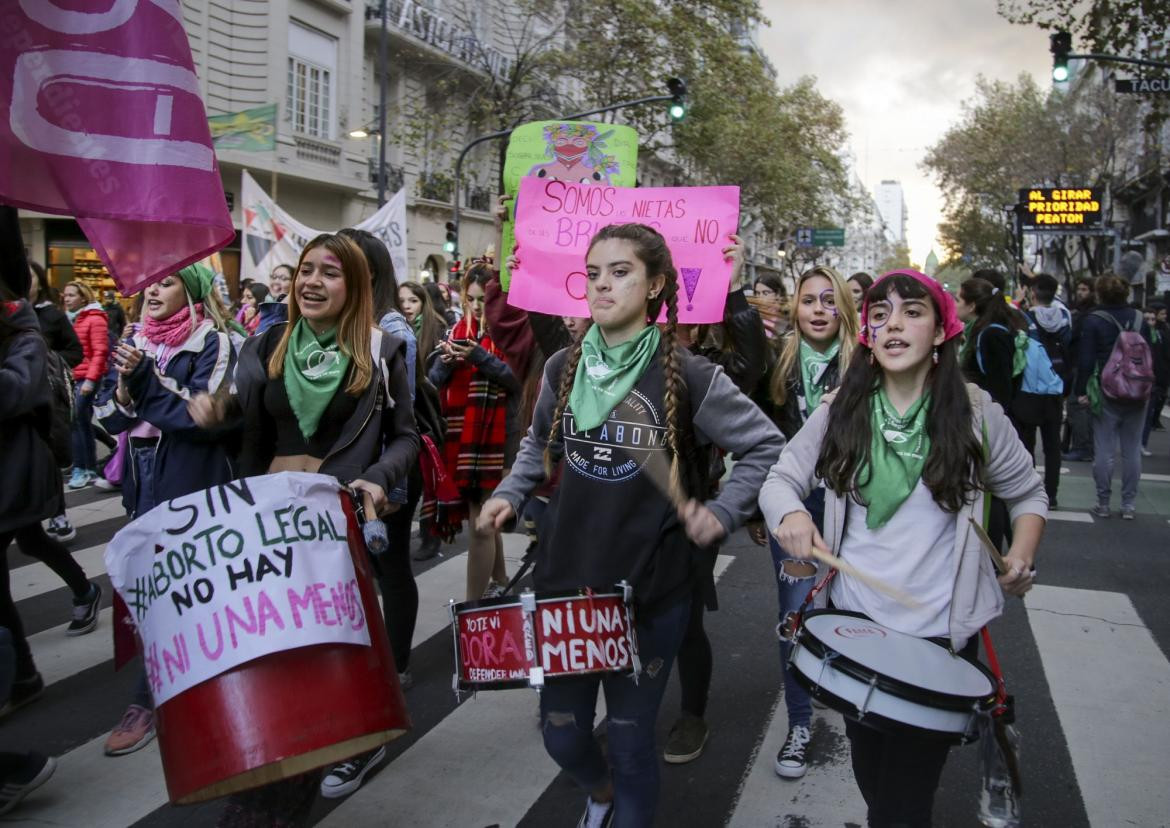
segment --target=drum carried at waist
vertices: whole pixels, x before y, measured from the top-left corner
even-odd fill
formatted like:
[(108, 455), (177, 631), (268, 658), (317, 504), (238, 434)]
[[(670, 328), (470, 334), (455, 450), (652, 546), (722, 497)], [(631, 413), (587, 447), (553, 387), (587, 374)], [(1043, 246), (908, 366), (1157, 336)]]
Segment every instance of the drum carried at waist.
[(859, 613), (823, 608), (805, 613), (798, 628), (790, 659), (796, 678), (813, 696), (844, 715), (878, 729), (912, 729), (963, 743), (976, 738), (978, 717), (990, 715), (996, 704), (996, 679), (988, 669), (976, 661), (953, 653), (945, 646), (934, 641), (896, 632)]
[(371, 567), (351, 501), (333, 477), (305, 473), (282, 473), (236, 481), (168, 501), (122, 529), (106, 550), (110, 577), (141, 639), (146, 672), (156, 706), (156, 727), (169, 796), (175, 804), (193, 803), (264, 785), (338, 762), (393, 740), (411, 727), (372, 580)]
[(560, 593), (536, 593), (527, 589), (519, 595), (449, 604), (455, 653), (454, 690), (492, 690), (519, 687), (542, 687), (547, 680), (599, 673), (630, 673), (636, 678), (640, 671), (630, 587), (623, 582), (616, 593), (594, 593), (589, 590)]

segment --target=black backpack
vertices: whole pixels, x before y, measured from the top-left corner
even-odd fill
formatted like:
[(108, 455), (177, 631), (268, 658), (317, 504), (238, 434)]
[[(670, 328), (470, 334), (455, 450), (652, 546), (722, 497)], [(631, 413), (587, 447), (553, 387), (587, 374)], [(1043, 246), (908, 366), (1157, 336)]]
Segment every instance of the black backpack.
[(46, 364), (50, 391), (49, 417), (38, 422), (38, 427), (51, 449), (58, 467), (64, 468), (72, 465), (72, 425), (75, 415), (74, 392), (72, 371), (62, 356), (50, 348), (47, 352)]
[(1070, 339), (1068, 330), (1064, 329), (1057, 332), (1051, 332), (1039, 325), (1032, 313), (1028, 312), (1026, 316), (1029, 324), (1029, 335), (1040, 343), (1050, 360), (1053, 371), (1062, 381), (1065, 395), (1069, 394), (1073, 386), (1073, 376), (1075, 364), (1069, 353), (1069, 348), (1066, 342)]

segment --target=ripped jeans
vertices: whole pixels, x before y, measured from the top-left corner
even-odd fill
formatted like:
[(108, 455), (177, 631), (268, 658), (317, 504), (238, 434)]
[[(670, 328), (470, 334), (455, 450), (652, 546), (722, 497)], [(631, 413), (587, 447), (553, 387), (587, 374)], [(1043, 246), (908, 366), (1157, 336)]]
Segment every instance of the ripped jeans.
[[(773, 534), (769, 531), (768, 536), (778, 592), (778, 618), (781, 624), (789, 613), (797, 611), (815, 583), (815, 564), (811, 561), (801, 561), (790, 558), (778, 543)], [(811, 726), (812, 708), (810, 695), (796, 680), (789, 662), (792, 649), (792, 643), (781, 640), (779, 644), (782, 669), (784, 674), (784, 697), (787, 711), (789, 728), (795, 725)], [(824, 500), (824, 487), (815, 489), (804, 502), (819, 532), (823, 530)]]
[[(636, 685), (630, 677), (616, 674), (594, 675), (548, 683), (540, 694), (543, 741), (549, 755), (582, 789), (591, 792), (605, 785), (611, 774), (614, 787), (614, 828), (630, 828), (653, 824), (659, 788), (659, 757), (655, 745), (656, 720), (672, 666), (686, 630), (692, 598), (688, 597), (646, 622), (637, 623), (636, 632), (643, 671)], [(604, 687), (607, 710), (608, 767), (593, 733), (598, 687)]]

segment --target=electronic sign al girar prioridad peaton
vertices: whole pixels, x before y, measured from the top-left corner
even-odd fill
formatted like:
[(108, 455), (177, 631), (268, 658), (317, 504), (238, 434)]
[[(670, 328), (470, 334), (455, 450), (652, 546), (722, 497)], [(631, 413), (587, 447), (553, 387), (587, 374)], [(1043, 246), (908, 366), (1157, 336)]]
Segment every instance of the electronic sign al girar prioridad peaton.
[(1096, 226), (1101, 222), (1100, 190), (1096, 188), (1032, 188), (1020, 190), (1020, 210), (1023, 228), (1049, 229)]

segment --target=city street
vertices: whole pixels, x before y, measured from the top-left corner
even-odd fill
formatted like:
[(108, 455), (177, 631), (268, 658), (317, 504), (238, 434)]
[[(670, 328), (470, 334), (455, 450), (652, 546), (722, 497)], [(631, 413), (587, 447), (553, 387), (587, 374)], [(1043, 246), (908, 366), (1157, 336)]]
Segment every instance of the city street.
[[(1156, 431), (1149, 442), (1156, 456), (1145, 460), (1135, 522), (1091, 517), (1094, 492), (1088, 464), (1071, 462), (1061, 479), (1060, 508), (1050, 519), (1038, 559), (1038, 585), (1023, 602), (1012, 598), (993, 634), (1018, 711), (1024, 778), (1025, 826), (1165, 826), (1170, 820), (1170, 792), (1165, 777), (1170, 761), (1170, 610), (1164, 594), (1170, 575), (1170, 438)], [(445, 604), (463, 592), (464, 547), (458, 544), (416, 570), (421, 598), (412, 666), (415, 684), (407, 694), (414, 729), (389, 747), (390, 757), (348, 801), (319, 801), (314, 815), (323, 826), (570, 826), (577, 820), (584, 799), (556, 769), (541, 745), (533, 690), (482, 693), (457, 704), (451, 690), (452, 659)], [(725, 545), (718, 563), (720, 610), (706, 621), (717, 659), (708, 718), (713, 733), (703, 756), (686, 766), (663, 766), (659, 826), (861, 826), (865, 809), (854, 784), (841, 719), (830, 711), (816, 710), (809, 773), (799, 782), (778, 779), (771, 765), (786, 731), (775, 638), (775, 600), (769, 556), (740, 532)], [(102, 756), (102, 743), (132, 696), (136, 665), (114, 673), (108, 608), (94, 634), (66, 638), (70, 593), (51, 572), (12, 549), (9, 556), (12, 589), (48, 688), (40, 700), (3, 721), (5, 749), (36, 749), (60, 757), (57, 775), (4, 824), (71, 826), (211, 826), (223, 803), (178, 808), (167, 805), (157, 744), (119, 759)], [(111, 593), (102, 562), (103, 546), (124, 522), (119, 495), (89, 488), (66, 496), (78, 536), (70, 546), (90, 577), (100, 576), (107, 607)], [(954, 749), (936, 800), (935, 819), (939, 826), (974, 826), (978, 785), (978, 747)], [(660, 745), (679, 707), (676, 679), (658, 722)], [(519, 536), (507, 536), (513, 566), (522, 546)]]

